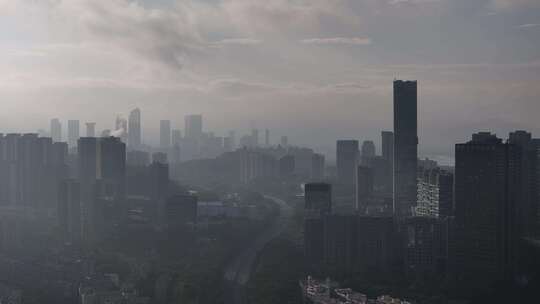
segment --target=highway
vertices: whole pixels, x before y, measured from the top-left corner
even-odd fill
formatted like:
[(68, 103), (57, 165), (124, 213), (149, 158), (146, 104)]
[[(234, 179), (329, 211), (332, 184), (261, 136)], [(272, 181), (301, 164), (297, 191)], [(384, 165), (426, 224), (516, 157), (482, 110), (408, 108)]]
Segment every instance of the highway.
[(250, 278), (251, 273), (256, 261), (257, 255), (265, 246), (269, 242), (281, 234), (286, 226), (286, 222), (292, 218), (293, 213), (293, 209), (284, 201), (275, 197), (265, 195), (265, 198), (270, 199), (277, 203), (280, 209), (280, 214), (268, 228), (266, 229), (233, 260), (226, 268), (224, 275), (225, 282), (228, 288), (225, 300), (225, 304), (245, 304), (245, 287)]

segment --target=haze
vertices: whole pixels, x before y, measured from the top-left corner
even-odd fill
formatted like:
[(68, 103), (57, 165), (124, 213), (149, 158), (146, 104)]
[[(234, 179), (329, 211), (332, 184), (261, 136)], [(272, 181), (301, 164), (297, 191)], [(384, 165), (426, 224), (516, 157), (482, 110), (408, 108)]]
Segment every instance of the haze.
[(117, 114), (127, 115), (130, 108), (139, 107), (143, 113), (143, 142), (156, 143), (160, 119), (170, 119), (180, 128), (185, 114), (203, 113), (206, 129), (225, 134), (230, 129), (247, 131), (252, 126), (271, 129), (275, 142), (281, 134), (289, 135), (291, 143), (311, 146), (329, 154), (334, 152), (336, 138), (372, 139), (378, 143), (380, 129), (392, 129), (392, 82), (393, 78), (418, 80), (420, 156), (453, 156), (453, 143), (467, 140), (471, 131), (490, 130), (504, 137), (512, 130), (523, 129), (538, 133), (540, 62), (540, 2), (536, 0), (300, 0), (293, 1), (203, 0), (168, 1), (86, 0), (0, 0), (0, 126), (3, 131), (31, 132), (47, 128), (50, 118), (96, 121), (99, 129), (112, 128)]

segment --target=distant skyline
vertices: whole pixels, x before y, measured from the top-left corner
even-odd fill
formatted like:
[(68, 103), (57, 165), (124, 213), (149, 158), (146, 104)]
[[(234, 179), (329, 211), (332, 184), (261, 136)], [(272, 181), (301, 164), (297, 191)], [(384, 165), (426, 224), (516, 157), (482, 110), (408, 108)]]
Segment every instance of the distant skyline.
[(142, 141), (159, 142), (159, 120), (171, 120), (171, 127), (183, 129), (185, 115), (203, 113), (205, 129), (224, 135), (230, 130), (237, 130), (238, 137), (250, 130), (253, 124), (261, 130), (270, 129), (274, 144), (285, 134), (293, 144), (310, 146), (329, 155), (338, 139), (373, 140), (380, 150), (380, 130), (392, 130), (392, 82), (394, 78), (418, 81), (419, 156), (453, 157), (453, 144), (467, 140), (476, 131), (491, 131), (503, 138), (516, 129), (529, 130), (537, 137), (540, 132), (540, 0), (275, 0), (271, 1), (229, 0), (140, 1), (117, 0), (62, 0), (56, 1), (0, 0), (0, 132), (33, 132), (48, 128), (51, 118), (59, 118), (65, 127), (68, 120), (96, 121), (98, 130), (113, 129), (117, 113), (126, 116), (137, 106), (142, 110)]

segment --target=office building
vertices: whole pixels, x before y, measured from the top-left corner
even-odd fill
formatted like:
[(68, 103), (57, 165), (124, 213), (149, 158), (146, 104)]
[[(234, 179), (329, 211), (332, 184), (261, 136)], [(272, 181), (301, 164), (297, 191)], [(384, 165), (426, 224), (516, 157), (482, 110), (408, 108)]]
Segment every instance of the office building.
[(126, 195), (126, 145), (119, 138), (113, 137), (93, 138), (95, 137), (81, 137), (78, 142), (78, 180), (80, 187), (82, 220), (82, 236), (84, 244), (91, 248), (97, 241), (102, 227), (98, 227), (102, 220), (105, 202), (101, 201), (105, 199), (113, 202), (117, 205), (122, 205)]
[(182, 138), (182, 134), (181, 130), (177, 129), (173, 129), (171, 135), (171, 141), (172, 147), (179, 147), (181, 146)]
[(135, 150), (140, 148), (142, 142), (141, 131), (141, 112), (138, 107), (130, 112), (128, 119), (128, 146), (131, 150)]
[(254, 147), (258, 147), (259, 145), (259, 130), (254, 128), (251, 132), (251, 146)]
[(107, 137), (99, 139), (99, 177), (102, 183), (104, 183), (108, 186), (106, 190), (106, 195), (115, 199), (116, 200), (121, 200), (125, 199), (126, 193), (126, 145), (119, 138), (113, 137)]
[(198, 199), (196, 196), (188, 195), (174, 195), (166, 200), (164, 210), (164, 225), (169, 229), (175, 229), (180, 228), (188, 223), (192, 223), (196, 224), (197, 220), (197, 205)]
[(319, 181), (325, 178), (325, 156), (321, 154), (314, 153), (312, 156), (312, 162), (311, 179), (314, 181)]
[(366, 274), (371, 273), (392, 273), (394, 269), (392, 266), (395, 262), (396, 258), (396, 237), (393, 218), (389, 216), (358, 216), (357, 219), (356, 235), (357, 239), (356, 244), (356, 258), (355, 267), (356, 271)]
[(308, 266), (314, 269), (319, 269), (322, 265), (325, 255), (325, 243), (324, 220), (324, 216), (331, 213), (332, 207), (332, 188), (330, 184), (322, 183), (309, 183), (305, 185), (304, 192), (304, 251)]
[(128, 151), (126, 157), (126, 161), (127, 165), (137, 167), (145, 167), (149, 165), (150, 163), (150, 155), (148, 152), (133, 150), (132, 151)]
[(248, 184), (254, 180), (261, 178), (273, 178), (278, 176), (279, 172), (279, 161), (271, 155), (261, 152), (244, 148), (238, 151), (237, 150), (240, 164), (240, 182), (244, 184)]
[(265, 147), (269, 147), (270, 145), (270, 131), (267, 129), (265, 129)]
[(149, 181), (149, 186), (150, 190), (149, 193), (150, 199), (156, 203), (162, 202), (168, 195), (169, 191), (169, 166), (166, 164), (158, 162), (153, 162), (149, 167), (149, 172), (150, 176)]
[(369, 200), (372, 196), (374, 191), (374, 176), (373, 169), (367, 167), (361, 166), (357, 166), (357, 176), (356, 199), (356, 209), (359, 213), (364, 214), (367, 209)]
[(342, 274), (349, 274), (354, 272), (354, 268), (357, 258), (357, 215), (328, 215), (323, 217), (323, 231), (324, 247), (323, 262), (326, 270), (335, 276)]
[(168, 162), (168, 157), (166, 153), (160, 152), (155, 152), (153, 153), (152, 154), (152, 162), (163, 164), (167, 164)]
[(538, 228), (540, 211), (540, 156), (538, 153), (540, 146), (540, 140), (532, 138), (531, 133), (519, 130), (510, 133), (508, 143), (516, 145), (520, 151), (520, 164), (519, 168), (520, 176), (518, 198), (519, 203), (516, 212), (519, 219), (518, 232), (521, 237), (536, 237), (540, 236)]
[(97, 180), (100, 175), (100, 169), (98, 165), (99, 156), (98, 155), (98, 139), (94, 137), (81, 137), (78, 142), (78, 146), (77, 150), (78, 154), (78, 181), (80, 186), (81, 208), (81, 239), (87, 246), (91, 246), (95, 243), (96, 237), (96, 228), (94, 224), (94, 188)]
[(313, 270), (319, 270), (323, 264), (325, 247), (324, 236), (325, 238), (324, 231), (323, 218), (319, 217), (306, 217), (304, 220), (304, 254), (308, 268), (308, 269)]
[(359, 162), (358, 156), (359, 152), (359, 145), (357, 140), (337, 140), (337, 175), (338, 183), (352, 187), (354, 187), (356, 183), (356, 173)]
[(87, 122), (86, 125), (86, 137), (94, 137), (96, 136), (96, 132), (95, 129), (96, 123), (92, 122)]
[(229, 131), (228, 136), (227, 135), (224, 139), (224, 151), (226, 152), (230, 152), (234, 150), (236, 148), (235, 131)]
[(416, 216), (405, 219), (406, 232), (405, 235), (405, 270), (408, 274), (415, 275), (429, 275), (443, 272), (446, 268), (447, 253), (447, 236), (445, 233), (445, 219), (440, 221), (436, 218), (432, 217)]
[(289, 144), (288, 140), (288, 136), (281, 136), (280, 143), (281, 146), (283, 147), (287, 147)]
[(494, 135), (486, 132), (482, 132), (473, 135), (471, 141), (461, 144), (456, 144), (455, 150), (456, 156), (455, 179), (455, 217), (456, 241), (455, 266), (459, 280), (466, 285), (480, 288), (489, 286), (494, 282), (513, 277), (515, 268), (516, 254), (517, 200), (519, 189), (521, 154), (519, 148), (513, 144), (506, 144)]
[(376, 149), (375, 145), (373, 141), (367, 140), (369, 141), (364, 141), (361, 148), (361, 164), (365, 166), (367, 166), (369, 162), (369, 160), (375, 157), (376, 155)]
[(331, 184), (323, 183), (309, 183), (305, 185), (305, 208), (306, 212), (312, 212), (319, 215), (327, 214), (331, 213), (332, 207), (332, 188)]
[(394, 212), (398, 218), (403, 218), (411, 215), (413, 209), (416, 204), (417, 192), (417, 148), (418, 144), (417, 127), (417, 82), (396, 80), (393, 85), (394, 89), (394, 193)]
[(161, 120), (160, 123), (160, 146), (162, 149), (166, 149), (170, 148), (171, 144), (171, 125), (170, 120)]
[(58, 215), (59, 225), (62, 237), (65, 242), (76, 243), (81, 240), (81, 201), (80, 184), (75, 180), (69, 179), (61, 183), (58, 200)]
[(295, 170), (295, 157), (292, 155), (285, 155), (279, 159), (279, 173), (281, 178), (291, 177), (294, 174)]
[(52, 119), (50, 123), (50, 132), (53, 142), (61, 142), (62, 140), (62, 126), (60, 121), (58, 120), (60, 119), (54, 118), (56, 119)]
[(203, 122), (202, 115), (189, 115), (185, 116), (185, 126), (184, 131), (185, 133), (185, 137), (191, 139), (199, 139), (202, 137), (203, 133)]
[(393, 163), (394, 153), (394, 133), (391, 131), (382, 131), (381, 134), (381, 141), (382, 143), (381, 147), (382, 153), (382, 157), (386, 160)]
[(79, 125), (79, 120), (69, 120), (68, 123), (68, 144), (69, 148), (72, 148), (77, 146), (77, 142), (79, 137), (80, 137), (80, 132), (79, 128), (80, 124)]

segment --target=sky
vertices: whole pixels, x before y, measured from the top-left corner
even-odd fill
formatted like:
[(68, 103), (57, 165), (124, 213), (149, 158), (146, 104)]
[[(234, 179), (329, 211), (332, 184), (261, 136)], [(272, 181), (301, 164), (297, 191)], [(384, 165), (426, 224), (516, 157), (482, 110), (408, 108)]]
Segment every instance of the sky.
[(184, 114), (203, 113), (206, 129), (221, 135), (234, 128), (239, 135), (253, 127), (270, 129), (274, 142), (282, 135), (288, 135), (292, 143), (304, 145), (331, 154), (339, 137), (380, 142), (380, 130), (392, 130), (392, 79), (418, 79), (420, 155), (451, 158), (454, 143), (466, 141), (473, 132), (490, 130), (505, 138), (514, 129), (526, 129), (540, 137), (540, 0), (181, 0), (0, 0), (0, 132), (31, 132), (48, 127), (50, 118), (73, 119), (98, 122), (98, 129), (112, 128), (117, 114), (127, 117), (129, 110), (138, 107), (142, 109), (144, 142), (154, 143), (161, 119), (171, 119), (174, 127), (182, 129)]

